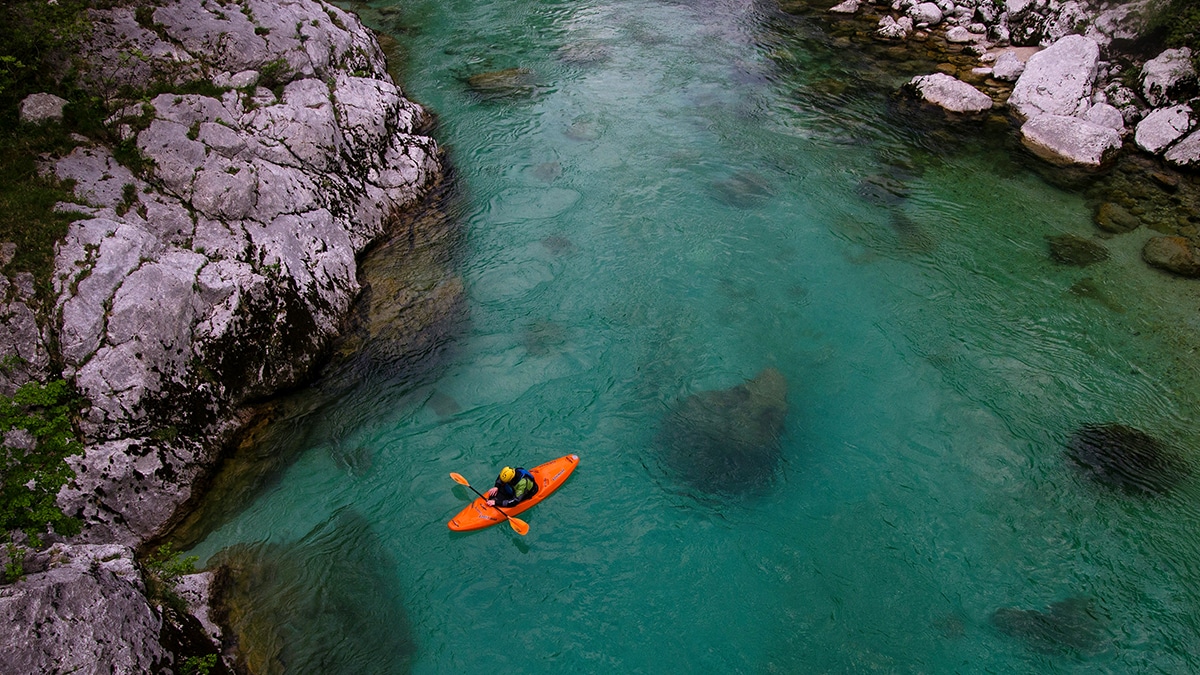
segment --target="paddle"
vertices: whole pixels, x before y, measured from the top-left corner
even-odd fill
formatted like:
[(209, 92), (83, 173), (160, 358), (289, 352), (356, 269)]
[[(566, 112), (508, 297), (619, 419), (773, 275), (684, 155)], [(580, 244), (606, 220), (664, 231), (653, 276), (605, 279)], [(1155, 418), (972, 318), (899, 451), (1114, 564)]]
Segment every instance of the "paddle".
[[(513, 530), (523, 536), (527, 534), (529, 530), (529, 525), (522, 520), (509, 516), (499, 508), (492, 506), (498, 511), (507, 519)], [(469, 488), (486, 501), (485, 497), (469, 484), (466, 478), (457, 473), (451, 472), (450, 477), (456, 482)]]

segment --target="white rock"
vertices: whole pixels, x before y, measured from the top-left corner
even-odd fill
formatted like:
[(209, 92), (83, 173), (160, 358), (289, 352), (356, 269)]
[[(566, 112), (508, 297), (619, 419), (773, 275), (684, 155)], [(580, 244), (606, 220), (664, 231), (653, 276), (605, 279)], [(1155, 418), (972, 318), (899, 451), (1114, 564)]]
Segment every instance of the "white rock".
[(1091, 96), (1099, 58), (1099, 49), (1095, 40), (1077, 35), (1068, 35), (1049, 47), (1032, 55), (1026, 63), (1026, 68), (1019, 78), (1008, 101), (1010, 107), (1019, 119), (1026, 120), (1044, 114), (1063, 116), (1072, 116), (1086, 109)]
[(1121, 148), (1121, 134), (1114, 129), (1091, 123), (1078, 117), (1043, 114), (1030, 119), (1021, 126), (1022, 143), (1037, 155), (1054, 164), (1099, 167)]
[(936, 73), (928, 75), (915, 77), (907, 85), (916, 90), (924, 100), (952, 112), (963, 113), (977, 113), (990, 109), (994, 103), (990, 97), (967, 83), (944, 73)]
[(941, 22), (943, 18), (943, 13), (937, 4), (930, 2), (924, 2), (915, 6), (908, 11), (908, 15), (912, 20), (915, 25), (926, 24), (932, 26)]
[(913, 29), (913, 22), (911, 18), (907, 16), (902, 17), (898, 20), (886, 14), (879, 22), (876, 34), (880, 37), (887, 39), (906, 39), (911, 33)]
[(55, 95), (47, 93), (34, 93), (22, 100), (19, 106), (19, 118), (21, 122), (33, 124), (62, 121), (65, 106), (68, 102), (64, 99)]
[(946, 31), (945, 36), (947, 42), (961, 44), (974, 41), (977, 37), (965, 28), (960, 26), (954, 26)]
[(164, 620), (146, 600), (131, 548), (117, 545), (56, 545), (45, 555), (49, 560), (47, 569), (27, 576), (19, 582), (0, 587), (0, 619), (6, 627), (0, 635), (0, 653), (4, 654), (3, 670), (7, 673), (98, 672), (129, 673), (153, 672), (165, 668), (172, 658), (158, 642)]
[(1169, 149), (1164, 155), (1165, 160), (1177, 166), (1186, 167), (1195, 167), (1200, 166), (1200, 131), (1192, 133)]
[(996, 79), (1013, 82), (1017, 80), (1025, 70), (1026, 65), (1014, 51), (1006, 50), (997, 57), (993, 66), (993, 75)]
[(1171, 107), (1158, 109), (1150, 113), (1139, 122), (1136, 128), (1134, 139), (1139, 147), (1149, 153), (1158, 154), (1189, 132), (1195, 124), (1190, 107), (1185, 104)]
[(1125, 122), (1122, 113), (1116, 108), (1104, 102), (1093, 105), (1081, 118), (1098, 125), (1111, 128), (1120, 132), (1124, 133), (1125, 129)]
[(1142, 91), (1146, 99), (1154, 108), (1172, 101), (1177, 89), (1189, 83), (1194, 85), (1197, 77), (1191, 58), (1191, 49), (1183, 48), (1166, 50), (1154, 59), (1146, 62), (1142, 69)]
[(843, 14), (855, 14), (859, 9), (861, 4), (860, 0), (842, 0), (844, 1), (832, 7), (828, 10), (829, 12)]

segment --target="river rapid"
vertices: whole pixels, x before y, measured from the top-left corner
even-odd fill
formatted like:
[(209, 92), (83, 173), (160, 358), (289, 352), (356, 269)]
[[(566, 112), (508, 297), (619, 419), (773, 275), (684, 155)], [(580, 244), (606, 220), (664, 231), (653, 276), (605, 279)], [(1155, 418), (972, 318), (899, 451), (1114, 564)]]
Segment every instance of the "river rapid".
[[(264, 672), (708, 672), (1195, 672), (1200, 669), (1200, 485), (1195, 478), (1154, 499), (1106, 489), (1075, 470), (1063, 447), (1080, 424), (1125, 423), (1166, 441), (1189, 461), (1198, 446), (1197, 285), (1145, 267), (1138, 255), (1149, 231), (1103, 240), (1110, 259), (1085, 267), (1058, 264), (1048, 255), (1048, 237), (1097, 235), (1083, 194), (1047, 183), (996, 123), (943, 124), (894, 96), (913, 72), (877, 66), (809, 20), (748, 1), (400, 0), (365, 7), (363, 18), (398, 41), (404, 92), (432, 110), (458, 180), (467, 320), (427, 371), (371, 369), (268, 436), (294, 458), (233, 512), (212, 520), (191, 550), (203, 563), (246, 559), (233, 616), (254, 664)], [(788, 409), (769, 483), (750, 492), (705, 491), (679, 477), (662, 450), (664, 416), (683, 397), (739, 384), (772, 367), (786, 378)], [(504, 465), (534, 465), (570, 452), (582, 459), (566, 486), (523, 516), (531, 530), (524, 538), (505, 525), (463, 535), (445, 523), (475, 495), (448, 478), (457, 471), (483, 491)], [(515, 90), (471, 88), (471, 76), (522, 67)]]

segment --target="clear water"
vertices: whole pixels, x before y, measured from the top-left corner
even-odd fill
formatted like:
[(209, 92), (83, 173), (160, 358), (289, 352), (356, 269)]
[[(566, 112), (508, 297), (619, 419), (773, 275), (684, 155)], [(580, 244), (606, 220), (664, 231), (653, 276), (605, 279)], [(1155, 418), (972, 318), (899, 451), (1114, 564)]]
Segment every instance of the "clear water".
[[(261, 600), (292, 633), (280, 659), (294, 671), (456, 673), (500, 669), (516, 672), (1194, 672), (1200, 668), (1200, 539), (1194, 527), (1200, 488), (1190, 482), (1165, 499), (1134, 499), (1090, 485), (1063, 461), (1063, 439), (1080, 423), (1114, 421), (1134, 425), (1189, 451), (1197, 447), (1196, 288), (1152, 271), (1139, 261), (1144, 232), (1108, 240), (1111, 260), (1082, 270), (1050, 262), (1045, 236), (1094, 233), (1083, 197), (1046, 185), (1004, 145), (973, 126), (951, 137), (894, 107), (890, 92), (912, 73), (873, 73), (803, 20), (786, 21), (749, 2), (401, 0), (387, 18), (407, 54), (405, 92), (435, 111), (467, 200), (464, 276), (470, 321), (434, 377), (367, 377), (353, 391), (291, 423), (309, 431), (283, 435), (300, 455), (236, 516), (218, 523), (191, 551), (204, 559), (238, 544), (282, 546), (298, 585), (322, 596), (348, 596), (354, 621), (317, 621), (323, 605)], [(695, 495), (661, 461), (654, 439), (667, 406), (690, 393), (734, 386), (769, 365), (787, 377), (789, 407), (778, 474), (766, 493), (723, 502)], [(567, 486), (524, 516), (532, 530), (525, 538), (502, 526), (469, 534), (450, 533), (444, 525), (473, 495), (447, 477), (458, 471), (483, 490), (503, 464), (532, 465), (571, 452), (583, 459)], [(997, 607), (1039, 609), (1072, 597), (1091, 598), (1103, 640), (1084, 650), (1046, 651), (998, 631), (988, 620)], [(520, 66), (537, 72), (533, 96), (488, 100), (463, 83), (469, 74)], [(348, 511), (356, 515), (352, 546), (371, 548), (364, 566), (328, 564), (340, 550), (322, 537)], [(583, 46), (604, 57), (585, 64), (565, 58), (562, 48)], [(1105, 295), (1099, 300), (1069, 292), (1085, 276)], [(402, 632), (411, 654), (378, 637), (379, 630)], [(315, 530), (316, 547), (287, 548)]]

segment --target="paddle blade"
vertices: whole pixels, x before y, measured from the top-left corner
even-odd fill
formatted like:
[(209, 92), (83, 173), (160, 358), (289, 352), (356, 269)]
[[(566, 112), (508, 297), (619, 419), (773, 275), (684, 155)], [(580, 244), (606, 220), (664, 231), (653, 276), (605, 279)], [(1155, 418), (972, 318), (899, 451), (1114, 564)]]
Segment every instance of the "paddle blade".
[(525, 521), (509, 516), (508, 521), (512, 527), (517, 533), (523, 536), (528, 534), (529, 530), (529, 526)]
[(452, 472), (448, 475), (456, 482), (465, 486), (469, 486), (469, 482), (462, 475), (457, 473)]

